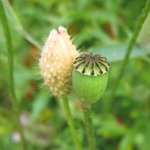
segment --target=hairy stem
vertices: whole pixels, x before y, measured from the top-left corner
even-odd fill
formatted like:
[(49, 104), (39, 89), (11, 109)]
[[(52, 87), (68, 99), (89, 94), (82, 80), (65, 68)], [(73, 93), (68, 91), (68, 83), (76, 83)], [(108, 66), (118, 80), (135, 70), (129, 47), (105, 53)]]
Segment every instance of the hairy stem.
[(70, 132), (72, 136), (72, 138), (76, 146), (76, 149), (78, 150), (82, 150), (82, 147), (79, 141), (75, 127), (75, 126), (71, 113), (68, 101), (67, 97), (64, 97), (63, 100), (64, 109), (66, 114), (67, 121), (69, 126)]
[(134, 33), (130, 41), (125, 55), (120, 71), (116, 80), (116, 83), (114, 84), (114, 88), (112, 88), (112, 95), (114, 95), (118, 86), (123, 75), (125, 71), (125, 67), (126, 67), (129, 60), (129, 57), (134, 46), (138, 36), (145, 20), (150, 10), (150, 0), (147, 0), (146, 5), (145, 3), (145, 7), (139, 19), (138, 20), (137, 25), (135, 29)]
[(0, 1), (0, 16), (2, 23), (3, 28), (5, 37), (6, 39), (6, 45), (8, 52), (8, 63), (9, 67), (8, 65), (9, 71), (9, 84), (11, 97), (11, 101), (14, 113), (14, 118), (15, 124), (17, 127), (20, 133), (21, 137), (22, 149), (25, 150), (26, 150), (26, 146), (24, 138), (22, 126), (21, 126), (19, 118), (20, 113), (19, 112), (21, 111), (19, 111), (17, 98), (15, 93), (14, 84), (14, 76), (13, 72), (14, 68), (14, 56), (12, 43), (11, 36), (9, 28), (8, 21), (6, 15), (5, 9), (4, 8), (3, 1), (4, 0)]
[(88, 141), (89, 146), (89, 150), (95, 150), (96, 148), (95, 138), (93, 128), (91, 114), (91, 105), (89, 104), (82, 103), (82, 107), (84, 115), (85, 124), (86, 130)]

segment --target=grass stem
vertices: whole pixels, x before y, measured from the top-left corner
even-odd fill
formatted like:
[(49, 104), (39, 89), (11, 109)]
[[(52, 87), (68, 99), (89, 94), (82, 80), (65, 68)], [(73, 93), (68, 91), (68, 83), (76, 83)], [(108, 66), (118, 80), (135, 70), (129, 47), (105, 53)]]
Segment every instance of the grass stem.
[(129, 60), (129, 57), (132, 51), (138, 36), (145, 20), (150, 10), (150, 0), (147, 0), (147, 1), (144, 8), (142, 13), (139, 19), (138, 18), (137, 27), (136, 25), (135, 30), (132, 37), (130, 41), (125, 55), (120, 71), (116, 80), (116, 83), (114, 84), (114, 88), (112, 88), (112, 95), (114, 95), (118, 86), (123, 75), (125, 71), (125, 69)]
[(9, 19), (13, 25), (14, 28), (15, 26), (16, 31), (25, 39), (30, 43), (37, 48), (37, 49), (42, 50), (42, 46), (41, 45), (30, 33), (25, 30), (23, 26), (15, 12), (10, 3), (10, 2), (7, 1), (9, 0), (5, 0), (5, 5), (10, 17)]
[(13, 72), (14, 68), (14, 56), (12, 42), (9, 26), (5, 10), (3, 3), (4, 3), (3, 0), (1, 0), (0, 3), (0, 16), (4, 32), (4, 33), (6, 40), (6, 45), (8, 52), (8, 63), (9, 67), (8, 65), (9, 71), (9, 84), (11, 97), (11, 101), (14, 113), (14, 118), (15, 124), (17, 127), (17, 128), (19, 131), (21, 137), (22, 149), (25, 150), (26, 150), (26, 144), (24, 138), (22, 126), (21, 127), (19, 116), (20, 118), (20, 114), (19, 111), (20, 113), (18, 106), (18, 101), (15, 93), (14, 82), (14, 76)]

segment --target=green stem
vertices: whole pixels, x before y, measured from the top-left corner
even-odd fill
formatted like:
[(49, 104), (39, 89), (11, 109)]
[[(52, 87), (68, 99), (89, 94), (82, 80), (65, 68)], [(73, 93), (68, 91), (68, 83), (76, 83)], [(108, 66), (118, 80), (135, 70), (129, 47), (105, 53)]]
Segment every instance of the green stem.
[(125, 55), (120, 71), (116, 80), (116, 83), (114, 84), (114, 88), (112, 88), (112, 95), (114, 95), (121, 79), (125, 71), (125, 67), (126, 67), (129, 60), (129, 57), (134, 46), (137, 38), (139, 34), (145, 20), (150, 10), (150, 0), (147, 0), (146, 5), (145, 3), (145, 7), (139, 19), (138, 18), (138, 22), (133, 35), (130, 41)]
[(6, 14), (3, 3), (4, 3), (3, 0), (1, 0), (0, 3), (0, 16), (2, 23), (3, 28), (5, 37), (6, 39), (6, 45), (8, 52), (8, 56), (9, 78), (9, 84), (11, 96), (11, 100), (15, 118), (14, 117), (15, 124), (17, 127), (20, 133), (21, 137), (22, 149), (25, 150), (26, 150), (26, 146), (23, 133), (23, 130), (20, 123), (19, 117), (21, 116), (19, 116), (20, 112), (19, 114), (18, 104), (14, 88), (14, 76), (13, 72), (14, 66), (14, 59), (13, 48), (12, 43), (11, 36), (9, 28), (8, 21), (6, 15)]
[(71, 113), (68, 101), (67, 97), (64, 97), (63, 100), (64, 109), (66, 114), (67, 121), (69, 126), (72, 137), (73, 140), (76, 146), (76, 149), (78, 150), (82, 150), (82, 147), (79, 141), (75, 127), (73, 119)]
[(85, 123), (86, 127), (86, 131), (88, 139), (89, 146), (89, 150), (95, 150), (96, 148), (95, 137), (93, 129), (92, 121), (91, 116), (91, 105), (89, 104), (82, 103), (82, 108), (83, 110)]

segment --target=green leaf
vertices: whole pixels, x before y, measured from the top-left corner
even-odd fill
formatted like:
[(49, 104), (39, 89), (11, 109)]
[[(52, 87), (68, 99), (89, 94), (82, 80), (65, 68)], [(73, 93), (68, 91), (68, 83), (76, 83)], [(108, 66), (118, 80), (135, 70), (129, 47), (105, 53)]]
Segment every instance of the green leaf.
[(33, 103), (32, 108), (32, 112), (31, 113), (32, 119), (36, 119), (41, 112), (46, 108), (49, 101), (50, 94), (48, 93), (46, 93), (41, 90), (41, 91), (37, 96), (37, 97)]
[(105, 120), (104, 118), (101, 124), (101, 126), (99, 130), (99, 133), (105, 136), (114, 137), (121, 136), (126, 134), (127, 130), (126, 126), (123, 124), (121, 124), (117, 123), (116, 119), (112, 117), (106, 119)]
[[(128, 45), (126, 44), (117, 44), (119, 45), (114, 45), (106, 47), (100, 48), (95, 48), (90, 50), (89, 52), (92, 52), (100, 54), (103, 56), (107, 57), (107, 59), (111, 62), (122, 61), (124, 58)], [(142, 49), (139, 45), (135, 45), (131, 53), (130, 58), (134, 58), (141, 57), (147, 54), (150, 54), (150, 49)]]
[(142, 47), (148, 50), (149, 48), (150, 50), (150, 14), (149, 14), (146, 19), (141, 30), (139, 35), (137, 41), (141, 47)]
[(127, 134), (127, 135), (123, 137), (123, 138), (119, 144), (118, 150), (133, 150), (133, 141), (134, 135), (132, 134)]

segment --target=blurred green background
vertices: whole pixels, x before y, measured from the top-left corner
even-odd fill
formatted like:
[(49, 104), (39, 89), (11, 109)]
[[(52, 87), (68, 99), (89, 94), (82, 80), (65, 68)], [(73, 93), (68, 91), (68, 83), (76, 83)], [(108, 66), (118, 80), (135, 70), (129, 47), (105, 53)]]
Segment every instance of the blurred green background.
[[(97, 147), (98, 150), (150, 150), (150, 122), (149, 118), (150, 112), (150, 61), (149, 56), (150, 44), (150, 30), (145, 30), (139, 38), (131, 56), (124, 75), (116, 92), (112, 95), (110, 94), (122, 62), (128, 42), (132, 35), (137, 21), (147, 0), (69, 0), (11, 0), (5, 2), (5, 8), (9, 21), (15, 55), (15, 67), (14, 71), (15, 77), (15, 88), (19, 102), (19, 106), (21, 110), (20, 116), (20, 120), (23, 126), (28, 148), (30, 150), (74, 150), (75, 148), (72, 142), (66, 121), (61, 101), (52, 96), (47, 88), (41, 86), (43, 81), (40, 78), (38, 66), (38, 58), (40, 54), (40, 49), (45, 41), (51, 29), (56, 28), (61, 25), (67, 28), (69, 33), (72, 37), (74, 43), (79, 50), (97, 52), (107, 57), (111, 64), (108, 86), (101, 100), (93, 106), (93, 120), (95, 128)], [(19, 146), (20, 136), (14, 123), (12, 109), (8, 87), (8, 69), (6, 44), (0, 20), (0, 150), (19, 150)], [(86, 150), (87, 148), (87, 142), (85, 139), (83, 116), (78, 100), (73, 93), (70, 96), (70, 103), (74, 119), (77, 126), (79, 136)], [(148, 18), (150, 24), (150, 15)]]

